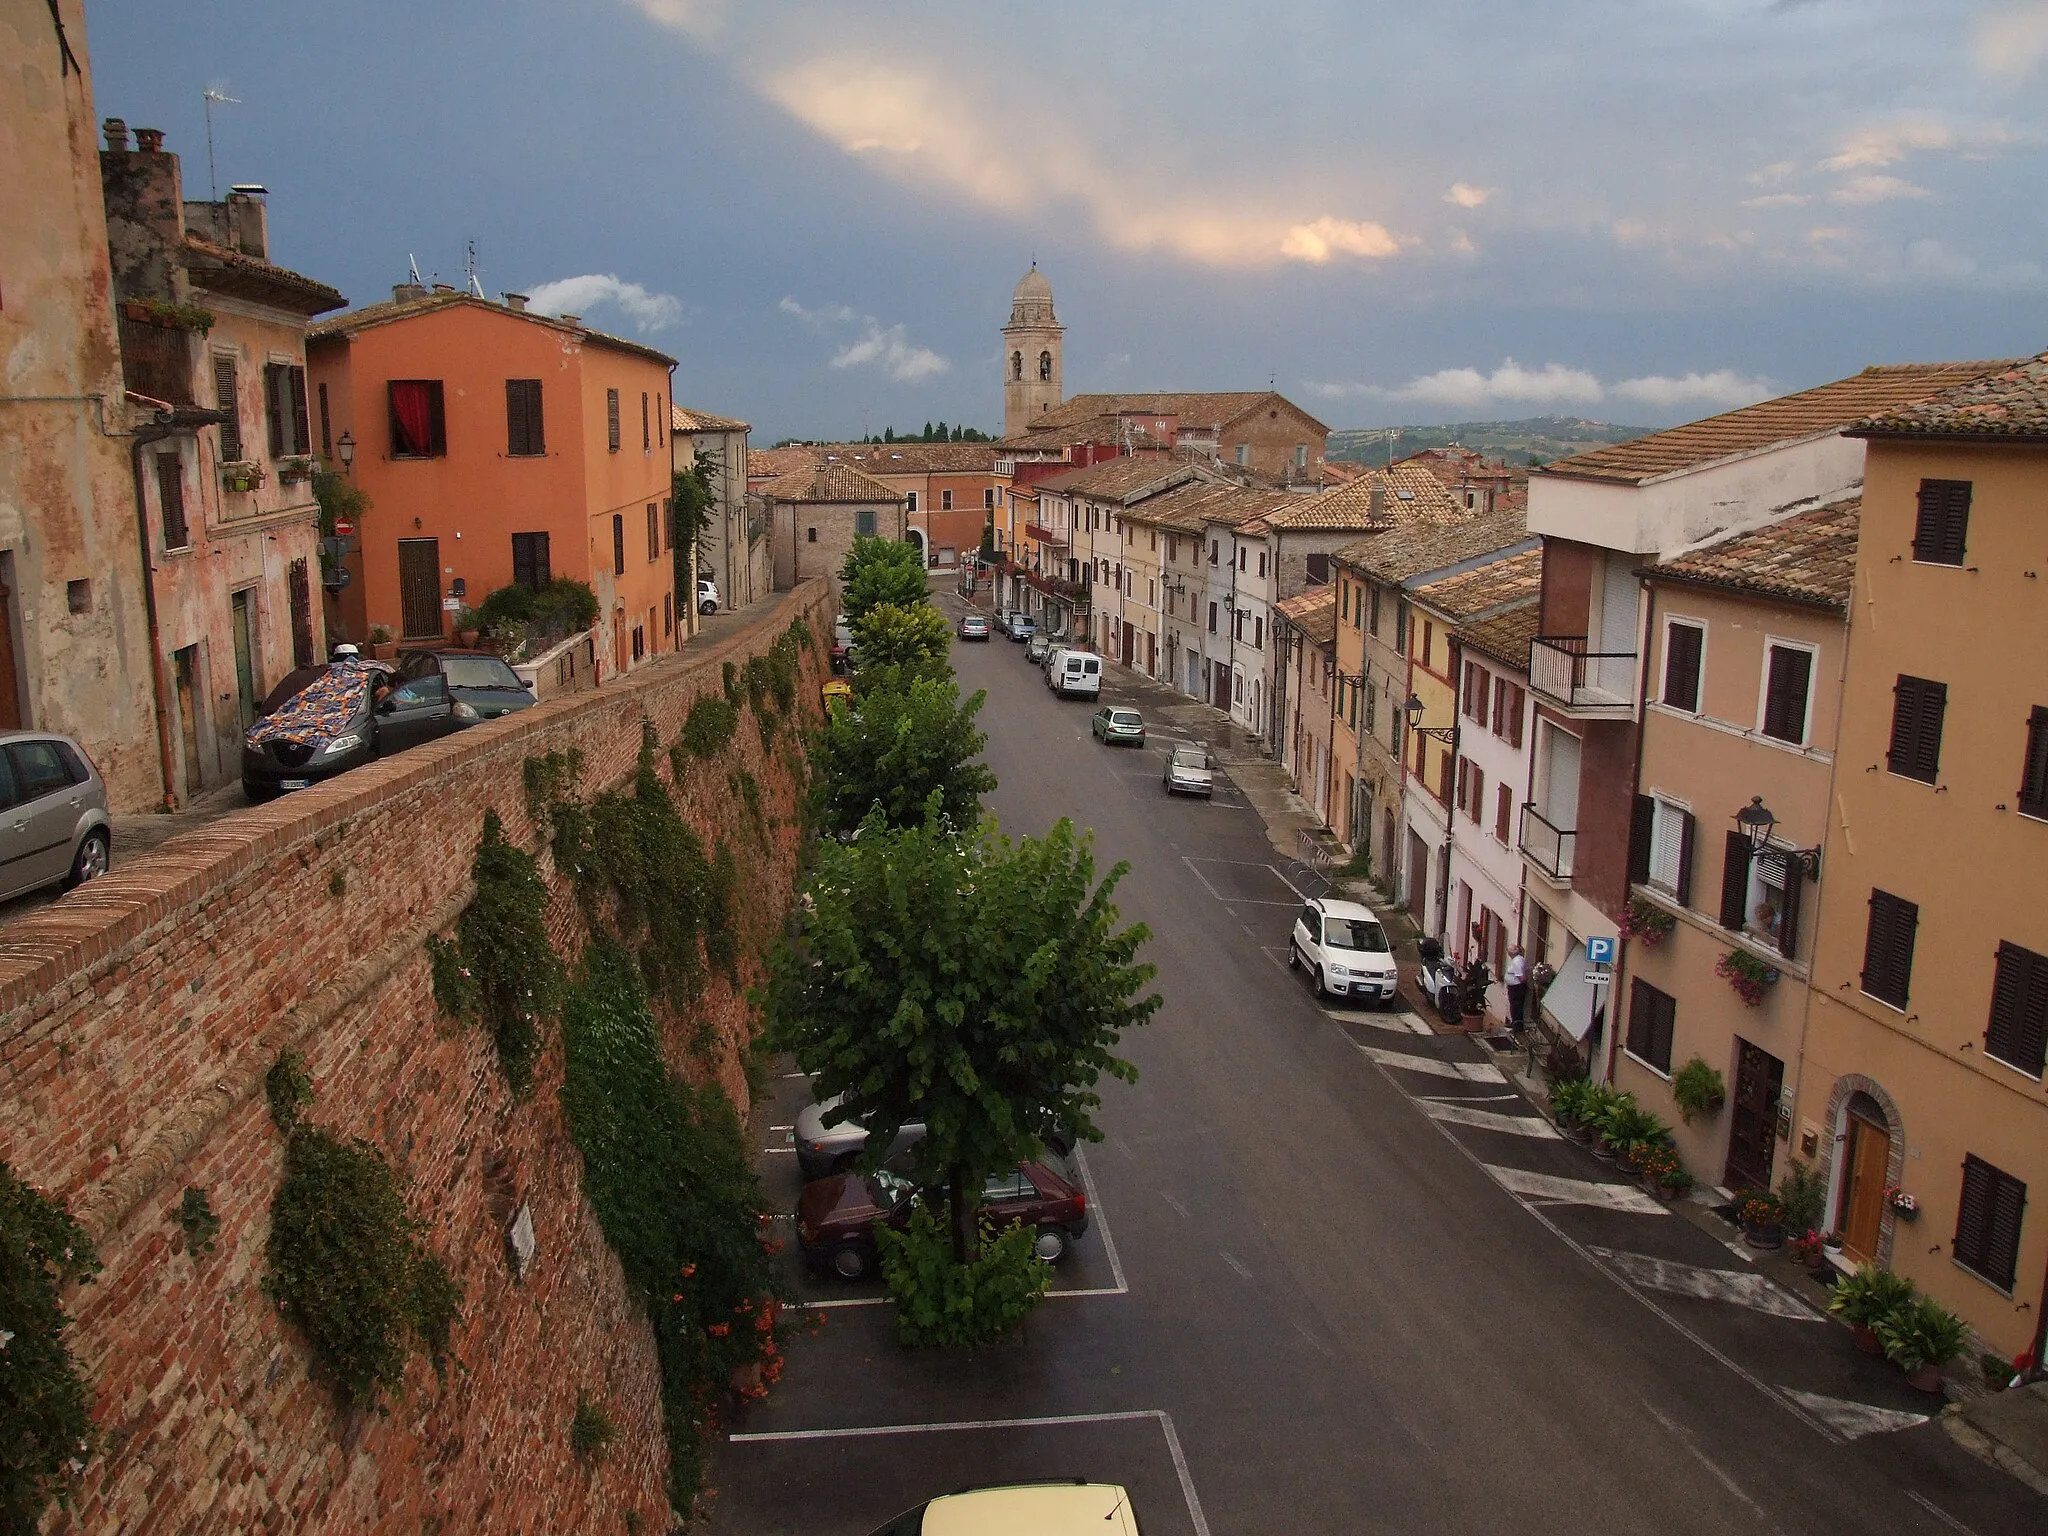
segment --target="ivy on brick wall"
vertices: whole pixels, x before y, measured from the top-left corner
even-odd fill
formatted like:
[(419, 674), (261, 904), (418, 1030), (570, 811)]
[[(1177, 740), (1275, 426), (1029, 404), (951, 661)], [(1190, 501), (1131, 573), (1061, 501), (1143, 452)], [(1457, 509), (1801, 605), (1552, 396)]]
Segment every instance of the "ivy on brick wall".
[(0, 1531), (33, 1532), (52, 1498), (66, 1504), (76, 1477), (95, 1448), (97, 1437), (90, 1414), (90, 1394), (75, 1365), (65, 1338), (67, 1323), (59, 1289), (65, 1284), (88, 1282), (101, 1268), (92, 1244), (61, 1202), (22, 1181), (0, 1160)]
[[(677, 744), (678, 749), (700, 759), (716, 757), (734, 737), (738, 722), (738, 708), (721, 694), (705, 694), (696, 699), (689, 710)], [(679, 771), (683, 764), (678, 762), (673, 764)]]
[(694, 1089), (665, 1068), (647, 987), (632, 954), (611, 937), (592, 939), (562, 1009), (565, 1073), (561, 1099), (572, 1138), (584, 1160), (583, 1190), (632, 1288), (647, 1307), (656, 1338), (671, 1464), (671, 1503), (687, 1511), (701, 1486), (703, 1443), (715, 1428), (717, 1396), (724, 1390), (759, 1396), (779, 1377), (785, 1318), (771, 1287), (768, 1205), (751, 1168), (747, 1139), (730, 1103), (714, 1084)]
[(549, 896), (533, 857), (508, 842), (495, 809), (485, 811), (482, 834), (472, 868), (476, 893), (457, 919), (454, 942), (429, 940), (436, 1004), (454, 1020), (481, 1023), (493, 1035), (501, 1068), (516, 1094), (529, 1090), (542, 1027), (556, 1016), (564, 977), (563, 965), (550, 944), (545, 922)]

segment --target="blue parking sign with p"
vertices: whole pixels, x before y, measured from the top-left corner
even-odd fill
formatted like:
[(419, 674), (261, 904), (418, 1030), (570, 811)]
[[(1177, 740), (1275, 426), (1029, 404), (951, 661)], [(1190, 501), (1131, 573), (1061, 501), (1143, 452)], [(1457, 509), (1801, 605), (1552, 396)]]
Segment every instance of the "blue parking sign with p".
[(1616, 939), (1612, 937), (1589, 937), (1586, 941), (1586, 956), (1588, 963), (1599, 965), (1612, 965), (1616, 955)]

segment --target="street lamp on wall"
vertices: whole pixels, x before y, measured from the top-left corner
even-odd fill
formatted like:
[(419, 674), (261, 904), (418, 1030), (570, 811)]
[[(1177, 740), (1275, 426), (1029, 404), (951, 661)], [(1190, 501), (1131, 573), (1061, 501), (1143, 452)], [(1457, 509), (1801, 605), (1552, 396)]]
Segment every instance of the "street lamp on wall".
[(351, 471), (356, 452), (356, 443), (351, 432), (345, 429), (336, 444), (337, 454), (345, 472)]
[[(1762, 854), (1769, 846), (1778, 819), (1764, 804), (1761, 795), (1753, 796), (1749, 804), (1736, 813), (1734, 819), (1740, 832), (1748, 839), (1753, 855)], [(1817, 846), (1806, 850), (1778, 850), (1785, 857), (1796, 861), (1809, 881), (1818, 881), (1821, 849)]]
[(1421, 725), (1420, 720), (1427, 706), (1412, 692), (1403, 707), (1410, 731), (1449, 744), (1455, 741), (1456, 733), (1455, 728), (1427, 727)]

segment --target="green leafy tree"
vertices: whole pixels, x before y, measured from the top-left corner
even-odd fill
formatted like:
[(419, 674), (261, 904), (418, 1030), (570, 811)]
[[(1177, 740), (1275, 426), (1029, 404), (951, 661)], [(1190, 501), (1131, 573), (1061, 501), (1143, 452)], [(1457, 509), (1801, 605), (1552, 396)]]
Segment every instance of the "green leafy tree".
[(949, 628), (944, 616), (926, 602), (911, 606), (883, 603), (871, 607), (849, 623), (862, 669), (895, 667), (915, 676), (941, 675), (950, 670), (947, 658), (950, 642)]
[(929, 1130), (916, 1155), (927, 1179), (944, 1179), (953, 1220), (955, 1262), (966, 1263), (976, 1250), (975, 1212), (983, 1179), (1028, 1157), (1055, 1134), (1099, 1141), (1093, 1120), (1102, 1075), (1135, 1081), (1136, 1068), (1113, 1053), (1123, 1030), (1145, 1023), (1161, 1004), (1157, 994), (1141, 995), (1156, 971), (1135, 957), (1149, 934), (1142, 924), (1120, 929), (1112, 891), (1128, 868), (1120, 864), (1097, 884), (1091, 842), (1063, 819), (1044, 837), (1011, 843), (986, 828), (963, 838), (945, 821), (934, 793), (921, 826), (895, 829), (873, 814), (851, 843), (823, 842), (807, 889), (801, 932), (778, 954), (770, 989), (770, 1041), (813, 1074), (818, 1096), (844, 1095), (847, 1111), (869, 1127), (867, 1160), (878, 1162), (903, 1124), (920, 1118)]
[(929, 594), (922, 556), (914, 544), (875, 537), (857, 537), (841, 569), (843, 615), (851, 626), (871, 607), (886, 603), (906, 608), (928, 604)]
[[(673, 568), (678, 601), (695, 605), (695, 583), (703, 537), (710, 529), (717, 503), (716, 480), (722, 466), (719, 454), (699, 448), (690, 467), (672, 474), (673, 518)], [(721, 596), (730, 601), (730, 593)]]
[(818, 823), (824, 833), (851, 832), (876, 810), (891, 827), (915, 827), (925, 820), (927, 802), (936, 794), (939, 813), (953, 828), (972, 828), (980, 817), (980, 797), (996, 788), (996, 777), (978, 758), (987, 740), (974, 723), (986, 695), (977, 693), (963, 703), (950, 681), (917, 678), (905, 688), (891, 688), (861, 695), (854, 707), (834, 710), (815, 739), (812, 754)]
[(92, 1393), (80, 1376), (65, 1336), (69, 1323), (62, 1301), (62, 1286), (89, 1282), (101, 1267), (88, 1236), (59, 1201), (19, 1179), (6, 1162), (0, 1160), (0, 1530), (30, 1532), (38, 1529), (42, 1511), (52, 1498), (67, 1502), (82, 1464), (95, 1452), (98, 1436), (91, 1417)]

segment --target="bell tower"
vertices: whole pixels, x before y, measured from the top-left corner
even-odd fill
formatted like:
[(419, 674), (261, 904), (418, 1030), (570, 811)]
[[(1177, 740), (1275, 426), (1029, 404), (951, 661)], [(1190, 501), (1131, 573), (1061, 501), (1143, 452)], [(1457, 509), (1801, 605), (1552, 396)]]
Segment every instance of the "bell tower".
[(1056, 320), (1050, 284), (1034, 263), (1015, 288), (1009, 322), (1003, 328), (1004, 436), (1012, 436), (1028, 431), (1029, 423), (1062, 403), (1062, 328)]

